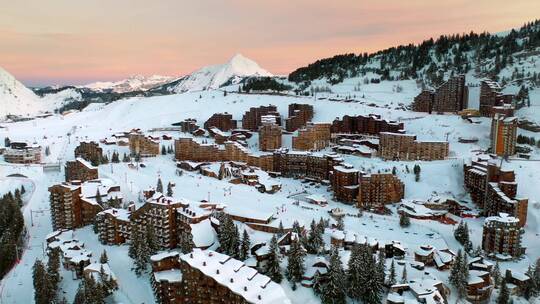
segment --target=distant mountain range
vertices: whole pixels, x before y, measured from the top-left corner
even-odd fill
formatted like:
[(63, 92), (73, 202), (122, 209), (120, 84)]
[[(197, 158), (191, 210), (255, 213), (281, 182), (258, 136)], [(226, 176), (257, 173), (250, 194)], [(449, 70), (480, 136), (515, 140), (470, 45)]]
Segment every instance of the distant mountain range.
[(82, 86), (49, 87), (30, 90), (19, 82), (5, 70), (0, 69), (0, 118), (10, 114), (25, 115), (45, 111), (59, 111), (84, 108), (87, 104), (97, 102), (109, 102), (128, 97), (139, 96), (150, 96), (216, 89), (233, 85), (244, 84), (249, 80), (262, 79), (255, 84), (258, 91), (270, 90), (278, 86), (290, 88), (298, 93), (307, 94), (316, 90), (331, 91), (334, 86), (346, 83), (350, 91), (357, 90), (362, 84), (411, 79), (416, 79), (420, 86), (435, 87), (453, 74), (466, 74), (468, 82), (474, 82), (482, 78), (489, 78), (499, 81), (502, 85), (523, 86), (527, 88), (540, 87), (540, 20), (525, 24), (521, 28), (497, 34), (475, 33), (445, 36), (441, 36), (437, 39), (429, 39), (417, 45), (410, 44), (394, 47), (371, 54), (346, 54), (320, 60), (292, 72), (287, 79), (275, 77), (252, 60), (238, 54), (232, 57), (227, 63), (204, 67), (190, 74), (180, 77), (158, 76), (133, 76), (123, 80), (112, 82), (97, 82)]

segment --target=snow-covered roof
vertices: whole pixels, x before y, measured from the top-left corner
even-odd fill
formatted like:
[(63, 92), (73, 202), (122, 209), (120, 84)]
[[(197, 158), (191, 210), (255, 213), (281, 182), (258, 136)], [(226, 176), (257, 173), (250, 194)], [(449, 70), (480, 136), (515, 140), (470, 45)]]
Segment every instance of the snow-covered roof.
[(291, 302), (286, 295), (281, 286), (274, 282), (268, 277), (247, 266), (242, 262), (226, 255), (209, 250), (205, 251), (196, 249), (192, 252), (181, 256), (180, 259), (203, 273), (242, 297), (249, 303), (277, 303), (290, 304)]
[(191, 224), (190, 227), (191, 227), (192, 239), (195, 247), (200, 248), (207, 248), (214, 244), (216, 240), (216, 233), (214, 229), (211, 224), (211, 221), (208, 219), (207, 219), (195, 224)]
[(163, 251), (151, 256), (150, 259), (153, 262), (157, 262), (167, 258), (178, 257), (179, 257), (180, 253), (177, 251)]
[(167, 270), (155, 272), (153, 272), (154, 278), (157, 282), (165, 282), (174, 283), (181, 282), (182, 280), (182, 274), (180, 270), (176, 269), (170, 269), (172, 270)]

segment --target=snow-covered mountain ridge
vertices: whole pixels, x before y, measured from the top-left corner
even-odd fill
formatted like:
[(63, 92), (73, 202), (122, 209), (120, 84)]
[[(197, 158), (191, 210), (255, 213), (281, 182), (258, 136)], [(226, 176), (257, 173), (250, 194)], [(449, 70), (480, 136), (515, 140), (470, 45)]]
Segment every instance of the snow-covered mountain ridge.
[(154, 87), (170, 82), (175, 79), (177, 79), (176, 77), (156, 75), (148, 76), (139, 75), (135, 75), (122, 80), (111, 82), (96, 82), (81, 86), (78, 87), (83, 88), (87, 88), (98, 92), (109, 91), (117, 93), (122, 93), (134, 91), (145, 91)]
[(35, 114), (44, 109), (43, 105), (40, 101), (40, 99), (36, 94), (26, 87), (7, 71), (0, 67), (0, 119), (11, 114), (17, 115), (22, 114)]
[(239, 54), (235, 54), (227, 63), (204, 67), (180, 79), (173, 84), (167, 87), (166, 90), (170, 92), (179, 93), (191, 91), (198, 91), (216, 89), (227, 83), (237, 84), (243, 77), (260, 76), (274, 76), (269, 72), (262, 68), (254, 61)]

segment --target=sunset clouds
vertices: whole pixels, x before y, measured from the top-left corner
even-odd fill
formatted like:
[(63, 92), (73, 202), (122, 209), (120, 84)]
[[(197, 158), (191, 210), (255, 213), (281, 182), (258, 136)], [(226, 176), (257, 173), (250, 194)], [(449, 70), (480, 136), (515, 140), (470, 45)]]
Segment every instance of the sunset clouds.
[(485, 31), (495, 32), (515, 27), (539, 17), (540, 0), (517, 0), (513, 1), (491, 0), (469, 1), (393, 0), (345, 0), (339, 1), (301, 0), (285, 1), (203, 0), (193, 1), (161, 0), (70, 1), (66, 0), (44, 1), (32, 0), (0, 4), (0, 65), (29, 85), (61, 83), (65, 84), (82, 83), (98, 80), (113, 80), (136, 74), (182, 75), (205, 65), (223, 62), (238, 52), (256, 61), (263, 67), (275, 74), (285, 74), (296, 68), (320, 58), (348, 52), (369, 52), (403, 43), (418, 42), (429, 37), (458, 32)]

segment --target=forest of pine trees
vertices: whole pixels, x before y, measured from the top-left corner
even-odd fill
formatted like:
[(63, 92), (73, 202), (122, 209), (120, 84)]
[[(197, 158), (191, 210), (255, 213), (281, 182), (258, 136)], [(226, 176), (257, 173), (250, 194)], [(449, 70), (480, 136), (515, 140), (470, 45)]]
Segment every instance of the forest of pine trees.
[(23, 186), (20, 191), (18, 188), (14, 193), (9, 192), (0, 198), (0, 275), (0, 279), (9, 271), (22, 252), (24, 245), (23, 236), (25, 232), (23, 215), (20, 208), (22, 207), (22, 195), (25, 191)]
[[(345, 78), (362, 76), (370, 72), (379, 74), (381, 80), (420, 78), (425, 75), (429, 83), (436, 85), (441, 83), (445, 72), (457, 74), (466, 72), (471, 70), (474, 63), (477, 67), (476, 72), (484, 74), (483, 76), (497, 79), (499, 72), (508, 65), (514, 63), (511, 55), (518, 52), (532, 50), (540, 46), (540, 19), (526, 24), (518, 30), (512, 30), (505, 36), (471, 32), (467, 34), (441, 35), (438, 39), (428, 39), (417, 45), (409, 44), (390, 48), (370, 54), (351, 54), (337, 55), (330, 58), (322, 59), (292, 72), (288, 77), (289, 81), (307, 84), (316, 79), (326, 78), (332, 85), (342, 82)], [(538, 75), (521, 75), (519, 71), (514, 71), (511, 79), (519, 79), (527, 76), (539, 85), (540, 79)], [(396, 71), (398, 75), (391, 75), (389, 71)], [(373, 65), (374, 61), (381, 65)], [(521, 39), (522, 43), (518, 43)]]

